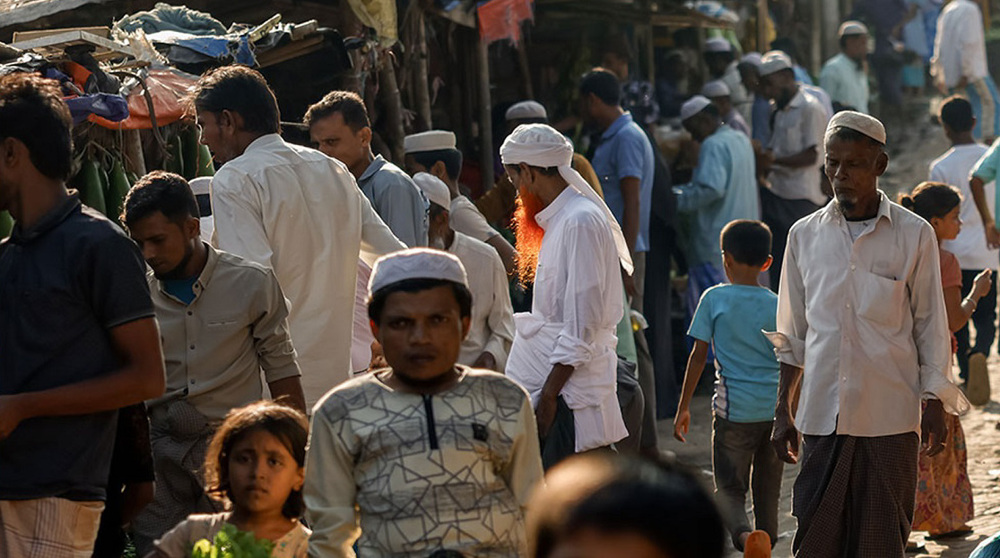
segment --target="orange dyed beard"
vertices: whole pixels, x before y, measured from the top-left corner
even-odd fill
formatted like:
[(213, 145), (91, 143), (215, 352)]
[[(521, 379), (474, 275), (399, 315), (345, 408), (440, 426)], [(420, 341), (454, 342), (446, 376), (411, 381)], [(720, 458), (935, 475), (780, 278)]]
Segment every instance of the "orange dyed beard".
[(544, 233), (544, 229), (536, 222), (535, 217), (544, 207), (542, 201), (535, 195), (521, 188), (518, 195), (512, 223), (515, 232), (517, 256), (516, 261), (516, 270), (518, 278), (522, 286), (530, 285), (534, 280)]

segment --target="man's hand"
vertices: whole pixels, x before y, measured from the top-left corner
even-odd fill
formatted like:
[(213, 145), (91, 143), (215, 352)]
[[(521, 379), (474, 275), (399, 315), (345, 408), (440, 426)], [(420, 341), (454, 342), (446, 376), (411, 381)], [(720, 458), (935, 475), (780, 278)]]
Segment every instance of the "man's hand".
[(537, 408), (535, 409), (536, 421), (540, 437), (545, 438), (548, 434), (551, 428), (555, 418), (557, 406), (557, 396), (547, 396), (543, 394), (539, 400)]
[(623, 269), (621, 269), (621, 273), (625, 291), (630, 303), (632, 299), (636, 297), (638, 293), (633, 276), (629, 274)]
[(921, 439), (922, 445), (921, 452), (930, 457), (932, 457), (942, 452), (945, 448), (945, 444), (948, 434), (947, 424), (945, 420), (943, 405), (940, 400), (934, 399), (926, 400), (921, 423)]
[(0, 397), (0, 440), (6, 439), (26, 417), (20, 403), (21, 399), (19, 395), (6, 395)]
[(686, 442), (684, 435), (688, 433), (691, 419), (690, 411), (687, 409), (682, 410), (678, 409), (674, 419), (674, 438), (682, 442)]
[(778, 457), (783, 461), (790, 464), (794, 464), (798, 462), (798, 458), (800, 443), (799, 433), (795, 427), (793, 420), (787, 410), (777, 410), (775, 418), (774, 425), (771, 437), (771, 443)]
[(1000, 248), (1000, 232), (992, 221), (985, 224), (986, 242), (990, 249), (995, 249)]
[(475, 368), (480, 368), (497, 371), (497, 363), (494, 355), (487, 351), (481, 354), (475, 361), (472, 366)]

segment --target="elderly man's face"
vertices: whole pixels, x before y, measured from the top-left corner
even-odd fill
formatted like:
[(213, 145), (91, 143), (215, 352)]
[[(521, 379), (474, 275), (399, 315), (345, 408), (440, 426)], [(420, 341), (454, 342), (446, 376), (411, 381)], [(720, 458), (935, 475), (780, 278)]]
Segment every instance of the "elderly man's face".
[(835, 197), (843, 212), (849, 218), (854, 217), (857, 210), (870, 207), (873, 202), (878, 199), (877, 180), (885, 171), (888, 163), (888, 156), (873, 143), (866, 140), (847, 140), (831, 135), (826, 142), (825, 172), (832, 186)]

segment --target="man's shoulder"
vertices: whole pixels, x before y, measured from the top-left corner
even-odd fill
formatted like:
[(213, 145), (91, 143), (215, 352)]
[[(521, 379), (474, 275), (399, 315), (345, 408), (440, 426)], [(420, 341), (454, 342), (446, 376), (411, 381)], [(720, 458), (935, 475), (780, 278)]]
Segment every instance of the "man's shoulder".
[(122, 229), (98, 211), (84, 205), (81, 209), (68, 217), (50, 233), (60, 242), (73, 247), (75, 253), (86, 253), (79, 250), (99, 246), (99, 250), (125, 250), (129, 252), (137, 252), (138, 248)]
[(313, 415), (322, 414), (332, 422), (344, 419), (354, 410), (367, 406), (367, 399), (380, 389), (380, 383), (372, 371), (354, 377), (336, 386), (325, 394), (315, 405), (313, 409)]
[(496, 399), (498, 403), (519, 408), (528, 399), (528, 395), (522, 386), (504, 375), (490, 370), (459, 366), (465, 373), (462, 383), (467, 385), (469, 389), (486, 392)]
[(916, 233), (926, 228), (932, 230), (931, 225), (923, 218), (891, 200), (887, 200), (889, 204), (889, 215), (894, 227), (899, 227)]
[(462, 258), (468, 256), (480, 263), (487, 262), (491, 263), (495, 260), (502, 263), (495, 248), (484, 242), (458, 231), (454, 231), (456, 241), (460, 241), (460, 253), (454, 254)]
[(245, 286), (244, 281), (248, 281), (259, 282), (263, 284), (276, 280), (273, 272), (270, 268), (255, 262), (253, 262), (235, 254), (217, 249), (215, 249), (218, 255), (214, 276), (219, 277), (226, 277), (238, 280)]

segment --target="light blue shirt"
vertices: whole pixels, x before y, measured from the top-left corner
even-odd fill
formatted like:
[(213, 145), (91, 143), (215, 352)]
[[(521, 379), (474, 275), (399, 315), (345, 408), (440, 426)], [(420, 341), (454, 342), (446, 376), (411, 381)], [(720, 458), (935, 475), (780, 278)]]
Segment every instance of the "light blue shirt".
[(820, 75), (820, 87), (829, 94), (832, 101), (866, 114), (869, 110), (869, 89), (868, 78), (863, 68), (843, 53), (839, 53), (827, 61), (824, 65)]
[(624, 200), (621, 188), (621, 182), (624, 178), (633, 177), (640, 179), (640, 225), (634, 248), (634, 252), (645, 252), (649, 250), (649, 228), (654, 176), (654, 158), (651, 144), (645, 133), (633, 120), (631, 114), (626, 112), (617, 119), (602, 135), (601, 142), (595, 150), (592, 165), (601, 182), (605, 201), (620, 225), (624, 228)]
[[(995, 181), (1000, 170), (1000, 139), (996, 139), (993, 143), (982, 157), (978, 161), (974, 166), (970, 176), (980, 178), (986, 184)], [(1000, 188), (997, 188), (995, 198), (995, 207), (1000, 207)], [(998, 227), (1000, 227), (1000, 213), (994, 213), (994, 219)]]
[(428, 214), (429, 204), (422, 192), (407, 174), (398, 167), (377, 155), (357, 181), (358, 186), (368, 199), (377, 213), (397, 238), (410, 248), (426, 246), (428, 242)]
[(744, 134), (724, 125), (703, 141), (691, 182), (676, 188), (678, 210), (690, 214), (689, 264), (694, 265), (709, 263), (722, 270), (722, 256), (719, 242), (721, 230), (730, 221), (738, 219), (760, 219), (759, 196), (756, 183), (754, 154), (749, 138)]
[(780, 372), (780, 366), (771, 344), (762, 331), (775, 331), (778, 295), (763, 287), (725, 284), (712, 287), (703, 294), (694, 315), (688, 334), (695, 339), (712, 344), (716, 357), (716, 390), (713, 399), (713, 409), (716, 415), (733, 422), (747, 423), (773, 420)]

